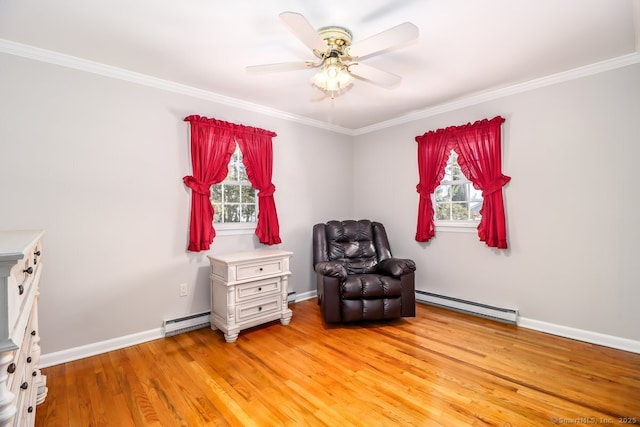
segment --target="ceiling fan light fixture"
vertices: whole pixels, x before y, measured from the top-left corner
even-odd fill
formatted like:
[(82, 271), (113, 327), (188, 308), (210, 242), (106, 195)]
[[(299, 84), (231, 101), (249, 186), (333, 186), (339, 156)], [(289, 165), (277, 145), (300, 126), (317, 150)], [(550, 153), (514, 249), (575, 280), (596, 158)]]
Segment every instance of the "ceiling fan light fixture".
[(321, 70), (311, 78), (311, 82), (316, 86), (326, 92), (331, 93), (332, 98), (343, 89), (345, 89), (353, 83), (354, 79), (353, 77), (344, 64), (338, 60), (325, 62)]

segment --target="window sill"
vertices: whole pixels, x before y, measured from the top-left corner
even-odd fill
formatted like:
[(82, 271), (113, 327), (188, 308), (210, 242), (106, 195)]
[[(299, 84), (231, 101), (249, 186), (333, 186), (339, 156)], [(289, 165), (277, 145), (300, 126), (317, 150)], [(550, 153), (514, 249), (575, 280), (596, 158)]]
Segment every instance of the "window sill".
[(435, 228), (436, 232), (449, 232), (472, 233), (476, 233), (479, 222), (440, 222), (435, 224)]
[(213, 224), (216, 231), (216, 236), (242, 235), (254, 234), (258, 223), (227, 224)]

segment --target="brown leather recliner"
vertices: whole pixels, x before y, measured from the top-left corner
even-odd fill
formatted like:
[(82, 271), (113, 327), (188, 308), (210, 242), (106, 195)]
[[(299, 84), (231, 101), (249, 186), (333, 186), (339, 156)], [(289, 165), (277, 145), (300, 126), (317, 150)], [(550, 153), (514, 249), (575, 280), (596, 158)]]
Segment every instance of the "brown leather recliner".
[(415, 316), (415, 263), (408, 259), (393, 258), (385, 229), (382, 223), (362, 220), (331, 221), (313, 226), (313, 262), (316, 275), (318, 300), (324, 320), (329, 323), (389, 319)]

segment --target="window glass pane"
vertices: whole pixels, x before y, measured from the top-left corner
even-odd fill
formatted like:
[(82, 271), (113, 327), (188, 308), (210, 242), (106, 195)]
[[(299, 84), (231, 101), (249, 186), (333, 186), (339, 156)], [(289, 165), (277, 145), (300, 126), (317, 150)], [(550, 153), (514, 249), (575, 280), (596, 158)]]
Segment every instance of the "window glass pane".
[(226, 184), (224, 187), (224, 203), (240, 203), (240, 185), (235, 185)]
[(255, 222), (257, 221), (256, 216), (256, 212), (255, 205), (253, 204), (248, 205), (243, 203), (242, 208), (242, 221), (245, 222)]
[(256, 192), (254, 188), (250, 186), (244, 184), (241, 188), (242, 193), (241, 195), (243, 204), (244, 203), (250, 203), (255, 204), (256, 202)]
[(450, 218), (450, 209), (451, 205), (449, 204), (437, 204), (436, 207), (436, 219), (439, 220), (449, 220)]
[(466, 179), (462, 172), (458, 163), (458, 156), (456, 152), (454, 151), (453, 150), (449, 161), (451, 168), (450, 174), (451, 173), (452, 180), (457, 181), (459, 180), (466, 181)]
[(239, 160), (237, 164), (238, 172), (238, 181), (248, 181), (248, 178), (246, 174), (246, 168), (244, 164), (240, 161)]
[(223, 217), (223, 208), (221, 204), (213, 204), (214, 212), (214, 216), (213, 221), (216, 222), (220, 222)]
[(450, 186), (452, 195), (452, 200), (455, 201), (467, 201), (468, 199), (468, 184), (455, 184), (457, 185), (452, 185)]
[(466, 220), (469, 218), (469, 214), (468, 203), (453, 203), (452, 206), (452, 219), (455, 220)]
[(470, 214), (470, 219), (480, 221), (481, 217), (480, 211), (482, 207), (482, 201), (478, 202), (474, 202), (469, 204)]
[(454, 152), (452, 151), (448, 161), (445, 167), (445, 174), (442, 181), (451, 181), (453, 180), (452, 169), (452, 163), (451, 156), (453, 156)]
[(451, 189), (449, 185), (442, 185), (437, 188), (435, 193), (436, 201), (437, 202), (450, 201), (450, 189)]
[(478, 202), (482, 202), (483, 198), (482, 197), (482, 192), (474, 188), (473, 185), (470, 185), (470, 201)]
[(212, 203), (217, 202), (221, 202), (222, 200), (222, 185), (220, 184), (216, 184), (218, 185), (213, 185), (211, 188), (210, 201), (211, 199)]
[(227, 204), (226, 206), (225, 204), (224, 215), (224, 221), (225, 223), (229, 222), (234, 223), (240, 222), (240, 205), (236, 204)]
[(228, 169), (229, 171), (225, 181), (236, 181), (238, 180), (238, 176), (237, 169), (234, 162), (233, 161), (229, 163)]

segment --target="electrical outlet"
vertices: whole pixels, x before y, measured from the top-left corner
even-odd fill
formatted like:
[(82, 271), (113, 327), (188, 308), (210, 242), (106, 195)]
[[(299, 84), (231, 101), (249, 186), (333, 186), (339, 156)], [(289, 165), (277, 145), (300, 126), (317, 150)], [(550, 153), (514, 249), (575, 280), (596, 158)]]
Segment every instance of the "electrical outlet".
[(179, 284), (179, 291), (180, 297), (183, 297), (188, 295), (188, 287), (186, 283), (183, 283)]

